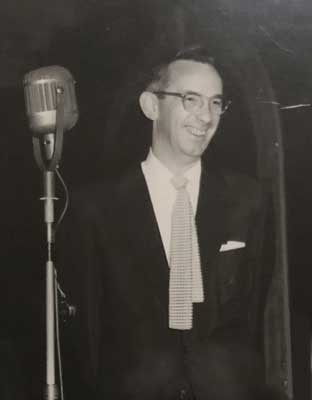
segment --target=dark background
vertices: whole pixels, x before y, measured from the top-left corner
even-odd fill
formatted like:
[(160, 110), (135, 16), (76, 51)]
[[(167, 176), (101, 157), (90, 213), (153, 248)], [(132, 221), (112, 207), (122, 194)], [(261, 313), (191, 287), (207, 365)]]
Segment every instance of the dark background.
[[(45, 260), (44, 229), (42, 220), (41, 187), (41, 176), (33, 158), (31, 136), (25, 117), (22, 80), (25, 73), (42, 66), (58, 64), (70, 69), (77, 82), (77, 94), (80, 112), (79, 122), (72, 132), (66, 134), (61, 166), (63, 176), (70, 188), (118, 170), (143, 157), (149, 142), (149, 130), (138, 110), (136, 99), (150, 61), (160, 53), (189, 43), (210, 42), (213, 47), (227, 43), (227, 50), (220, 56), (228, 60), (227, 70), (235, 69), (235, 64), (231, 65), (233, 53), (240, 45), (243, 52), (251, 47), (261, 59), (270, 78), (277, 101), (283, 106), (312, 103), (312, 6), (310, 0), (222, 0), (218, 1), (120, 0), (55, 0), (52, 4), (46, 1), (32, 0), (23, 3), (17, 0), (2, 0), (0, 7), (0, 87), (1, 115), (0, 156), (1, 173), (1, 251), (1, 323), (2, 363), (10, 366), (12, 373), (8, 379), (21, 384), (21, 394), (14, 398), (42, 398), (45, 375), (45, 353), (44, 298)], [(311, 231), (311, 181), (310, 168), (312, 107), (300, 107), (280, 111), (285, 157), (292, 321), (293, 354), (296, 400), (309, 399), (309, 358), (310, 318), (312, 306), (310, 285), (311, 279), (310, 251)], [(244, 97), (234, 81), (229, 89), (233, 99), (232, 107), (222, 124), (220, 137), (215, 145), (222, 149), (225, 162), (254, 176), (255, 144), (248, 133), (251, 127)], [(231, 145), (224, 148), (223, 140)], [(231, 49), (231, 41), (236, 45)]]

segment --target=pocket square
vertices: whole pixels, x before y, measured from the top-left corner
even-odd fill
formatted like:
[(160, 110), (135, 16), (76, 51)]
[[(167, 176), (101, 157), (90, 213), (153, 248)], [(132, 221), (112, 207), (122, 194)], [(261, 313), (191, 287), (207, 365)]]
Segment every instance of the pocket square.
[(227, 241), (227, 243), (221, 245), (221, 246), (219, 251), (221, 252), (233, 250), (241, 248), (246, 247), (246, 242), (236, 241), (232, 240), (234, 241)]

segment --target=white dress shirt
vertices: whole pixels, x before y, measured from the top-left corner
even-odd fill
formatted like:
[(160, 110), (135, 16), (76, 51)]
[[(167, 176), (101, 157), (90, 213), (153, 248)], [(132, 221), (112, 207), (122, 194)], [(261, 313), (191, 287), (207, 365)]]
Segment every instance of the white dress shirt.
[[(141, 163), (142, 170), (146, 181), (157, 222), (165, 252), (169, 264), (170, 250), (171, 222), (172, 210), (177, 194), (176, 190), (170, 182), (174, 174), (156, 158), (151, 149), (150, 150), (147, 159)], [(199, 191), (201, 171), (201, 162), (199, 160), (189, 168), (183, 175), (188, 179), (187, 190), (189, 194), (195, 217), (196, 213)]]

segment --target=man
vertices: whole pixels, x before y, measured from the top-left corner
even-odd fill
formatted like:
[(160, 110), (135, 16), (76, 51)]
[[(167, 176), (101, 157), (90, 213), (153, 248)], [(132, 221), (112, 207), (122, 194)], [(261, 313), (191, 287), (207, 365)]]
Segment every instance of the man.
[[(153, 77), (140, 97), (140, 106), (145, 116), (152, 121), (152, 143), (146, 160), (116, 181), (107, 184), (101, 183), (82, 190), (73, 197), (73, 212), (75, 216), (70, 235), (76, 237), (70, 261), (62, 266), (72, 273), (72, 280), (79, 280), (75, 288), (68, 293), (77, 305), (79, 310), (74, 331), (80, 333), (80, 358), (85, 370), (86, 379), (93, 385), (98, 399), (115, 399), (158, 400), (189, 399), (204, 400), (251, 399), (262, 383), (263, 371), (257, 331), (261, 297), (256, 289), (261, 270), (258, 258), (260, 241), (257, 229), (261, 224), (261, 204), (259, 186), (251, 179), (233, 174), (226, 174), (205, 166), (201, 158), (217, 130), (221, 117), (227, 106), (224, 100), (222, 79), (212, 62), (200, 49), (189, 49), (155, 70)], [(180, 187), (175, 187), (175, 180), (183, 181)], [(188, 216), (181, 225), (181, 216)]]

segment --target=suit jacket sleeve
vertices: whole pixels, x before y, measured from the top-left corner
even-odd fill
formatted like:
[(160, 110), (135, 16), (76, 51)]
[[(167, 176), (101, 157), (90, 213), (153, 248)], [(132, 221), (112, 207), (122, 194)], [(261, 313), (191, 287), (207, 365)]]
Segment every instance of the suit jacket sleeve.
[(96, 223), (98, 210), (93, 205), (91, 196), (79, 192), (72, 195), (70, 213), (66, 217), (66, 221), (61, 228), (57, 240), (57, 267), (60, 284), (66, 295), (66, 299), (69, 304), (73, 304), (76, 308), (76, 315), (63, 326), (65, 346), (65, 357), (70, 364), (68, 368), (77, 372), (73, 374), (74, 379), (78, 379), (88, 392), (94, 389), (98, 364), (99, 342), (102, 326), (99, 322), (100, 292), (100, 268), (102, 261), (97, 250), (96, 229)]

